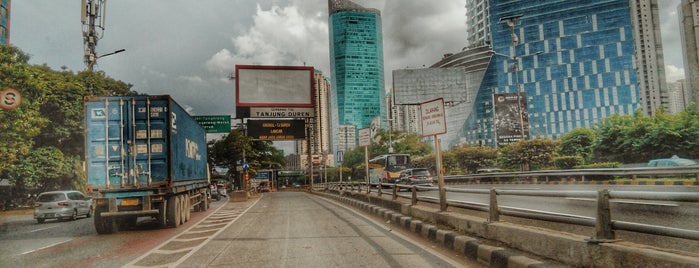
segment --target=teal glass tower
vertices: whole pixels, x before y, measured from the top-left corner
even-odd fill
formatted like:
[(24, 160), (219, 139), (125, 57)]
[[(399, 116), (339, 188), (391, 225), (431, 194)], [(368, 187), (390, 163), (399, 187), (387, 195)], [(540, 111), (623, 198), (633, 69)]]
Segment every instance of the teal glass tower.
[(8, 45), (10, 40), (9, 36), (10, 30), (10, 8), (11, 0), (0, 0), (0, 44)]
[(369, 127), (373, 119), (379, 116), (385, 118), (386, 111), (384, 98), (385, 94), (384, 81), (382, 30), (380, 11), (363, 7), (350, 1), (336, 0), (329, 0), (329, 29), (331, 76), (332, 87), (331, 98), (333, 113), (337, 113), (333, 121), (333, 130), (338, 130), (340, 125), (353, 125), (357, 129)]

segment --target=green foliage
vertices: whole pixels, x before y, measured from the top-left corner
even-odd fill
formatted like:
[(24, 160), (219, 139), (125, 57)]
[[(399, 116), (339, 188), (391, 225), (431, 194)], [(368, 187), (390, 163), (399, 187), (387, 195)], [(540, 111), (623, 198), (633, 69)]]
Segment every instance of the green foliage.
[(534, 139), (532, 140), (525, 140), (517, 142), (505, 147), (505, 150), (501, 150), (500, 159), (501, 163), (505, 163), (509, 166), (516, 165), (520, 165), (522, 170), (535, 170), (551, 166), (553, 163), (553, 158), (560, 145), (560, 141), (549, 140), (545, 139)]
[(582, 163), (583, 163), (583, 157), (579, 155), (566, 155), (562, 156), (554, 157), (553, 162), (554, 160), (554, 164), (557, 169), (571, 169), (575, 168)]
[(559, 155), (570, 156), (581, 156), (581, 161), (590, 161), (592, 157), (593, 146), (595, 142), (595, 134), (593, 130), (588, 128), (577, 128), (565, 134), (561, 138), (561, 143), (559, 151)]
[(78, 176), (73, 171), (75, 162), (74, 159), (66, 158), (62, 152), (54, 147), (42, 147), (32, 151), (27, 155), (9, 172), (10, 176), (10, 182), (14, 185), (16, 190), (22, 191), (29, 190), (35, 192), (40, 192), (49, 190), (72, 189), (76, 185), (71, 181)]
[(478, 146), (480, 147), (473, 147), (469, 145), (461, 145), (463, 146), (456, 147), (451, 150), (456, 161), (462, 170), (468, 173), (474, 173), (480, 168), (492, 167), (496, 160), (498, 154), (496, 150), (488, 147)]
[(596, 161), (612, 161), (626, 163), (646, 162), (652, 159), (669, 157), (673, 155), (680, 155), (687, 158), (697, 158), (699, 154), (699, 118), (690, 107), (682, 113), (671, 115), (661, 110), (653, 117), (644, 115), (640, 110), (633, 115), (627, 115), (621, 116), (617, 115), (609, 117), (596, 124), (594, 128), (596, 139), (593, 151)]
[(0, 46), (0, 90), (7, 88), (17, 89), (22, 95), (22, 101), (18, 108), (11, 110), (0, 110), (0, 177), (7, 177), (13, 184), (17, 195), (22, 191), (79, 188), (85, 185), (85, 176), (82, 172), (81, 160), (84, 152), (84, 118), (83, 97), (90, 95), (132, 95), (137, 93), (130, 90), (131, 85), (107, 77), (101, 72), (82, 72), (76, 75), (69, 71), (54, 71), (46, 66), (28, 65), (29, 56), (14, 46)]

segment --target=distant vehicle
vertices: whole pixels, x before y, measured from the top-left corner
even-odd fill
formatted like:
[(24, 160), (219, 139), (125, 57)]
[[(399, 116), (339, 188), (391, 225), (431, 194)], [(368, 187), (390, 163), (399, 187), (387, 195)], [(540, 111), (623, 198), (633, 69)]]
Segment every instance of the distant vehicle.
[(92, 214), (92, 209), (91, 200), (78, 191), (52, 191), (39, 194), (35, 203), (34, 212), (34, 217), (38, 223), (44, 223), (47, 219), (70, 220), (75, 220), (80, 216), (86, 216), (88, 219)]
[(209, 186), (209, 193), (212, 200), (220, 201), (221, 196), (219, 192), (218, 187), (216, 183), (212, 182)]
[(400, 175), (402, 171), (411, 167), (410, 155), (406, 154), (387, 154), (378, 156), (369, 160), (369, 173), (370, 183), (394, 183), (395, 181)]
[(267, 181), (263, 181), (259, 183), (256, 189), (257, 189), (257, 192), (270, 192), (270, 190), (269, 183)]
[(493, 173), (502, 172), (502, 169), (496, 168), (481, 168), (476, 171), (476, 174)]
[(298, 182), (294, 182), (293, 181), (292, 186), (296, 188), (301, 186), (302, 185)]
[(433, 186), (433, 179), (431, 174), (428, 169), (424, 168), (412, 168), (410, 169), (406, 169), (400, 173), (400, 177), (396, 180), (396, 184), (422, 186), (429, 187)]
[(663, 167), (684, 166), (688, 166), (697, 165), (699, 164), (695, 161), (690, 159), (681, 158), (675, 155), (674, 155), (670, 158), (658, 159), (650, 160), (648, 164), (648, 167)]

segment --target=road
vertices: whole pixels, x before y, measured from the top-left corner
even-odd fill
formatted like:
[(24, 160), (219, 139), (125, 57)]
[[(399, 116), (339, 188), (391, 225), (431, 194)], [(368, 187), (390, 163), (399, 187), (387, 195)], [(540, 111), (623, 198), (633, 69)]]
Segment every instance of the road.
[(302, 192), (283, 192), (279, 193), (268, 193), (245, 202), (214, 202), (211, 209), (203, 213), (192, 213), (192, 220), (178, 228), (160, 229), (142, 218), (137, 228), (110, 235), (96, 235), (91, 219), (38, 224), (28, 215), (23, 219), (0, 223), (0, 267), (243, 267), (482, 267), (482, 265), (447, 251), (401, 230), (392, 230), (388, 224), (360, 213), (329, 200)]

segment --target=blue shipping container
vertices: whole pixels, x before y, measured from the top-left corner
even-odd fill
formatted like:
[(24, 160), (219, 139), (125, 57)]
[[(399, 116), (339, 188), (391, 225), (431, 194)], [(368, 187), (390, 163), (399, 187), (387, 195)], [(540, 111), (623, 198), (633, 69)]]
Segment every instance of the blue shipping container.
[(168, 95), (157, 96), (89, 97), (85, 98), (85, 118), (87, 179), (89, 191), (107, 191), (133, 189), (148, 189), (164, 187), (171, 189), (176, 186), (181, 186), (208, 179), (207, 174), (206, 139), (205, 130), (189, 116), (187, 112)]

